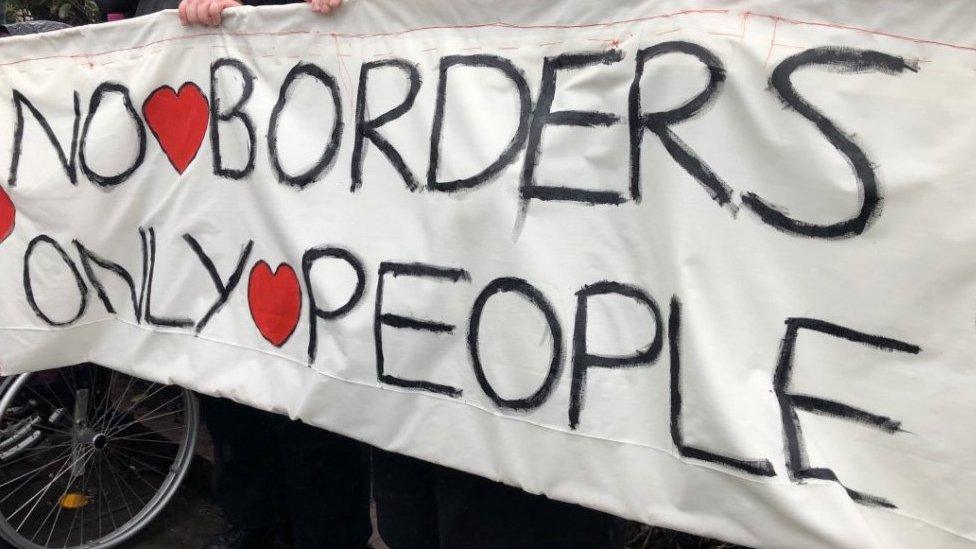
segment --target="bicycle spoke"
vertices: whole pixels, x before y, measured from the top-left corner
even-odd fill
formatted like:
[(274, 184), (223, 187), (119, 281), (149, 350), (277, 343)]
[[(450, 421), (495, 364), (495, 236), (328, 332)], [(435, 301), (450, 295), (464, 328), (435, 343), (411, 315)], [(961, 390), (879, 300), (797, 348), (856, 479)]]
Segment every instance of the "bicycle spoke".
[[(13, 450), (13, 446), (7, 450), (13, 455), (14, 451), (18, 454), (35, 449), (55, 447), (70, 443), (73, 437), (71, 435), (64, 433), (52, 432), (54, 433), (42, 434), (36, 438), (43, 438), (40, 444), (33, 446), (27, 446), (20, 450)], [(0, 466), (10, 462), (0, 460)]]
[(150, 431), (128, 435), (124, 437), (114, 437), (114, 440), (119, 440), (125, 438), (144, 438), (155, 437), (156, 434), (180, 430), (185, 430), (185, 424), (180, 424), (172, 427), (168, 427), (163, 429), (153, 429)]
[[(112, 465), (111, 458), (106, 456), (107, 463), (115, 470), (118, 475), (118, 478), (122, 480), (139, 502), (141, 507), (139, 508), (145, 507), (146, 503), (139, 494), (125, 478), (121, 471)], [(128, 471), (128, 469), (120, 457), (116, 457), (119, 461), (119, 465), (123, 470)], [(131, 515), (135, 517), (135, 514)]]
[(125, 412), (120, 412), (118, 408), (113, 406), (113, 401), (117, 403), (124, 403), (126, 395), (128, 394), (129, 390), (137, 380), (132, 376), (127, 376), (129, 380), (123, 393), (117, 398), (113, 396), (112, 387), (117, 376), (118, 372), (112, 371), (112, 377), (110, 380), (110, 384), (106, 391), (104, 406), (104, 412), (101, 416), (94, 429), (104, 431), (109, 428), (111, 423), (118, 420), (120, 416), (124, 417)]
[[(109, 405), (112, 389), (117, 372), (114, 370), (110, 370), (109, 379), (104, 391), (101, 399), (93, 410), (93, 419), (89, 423), (94, 430), (98, 430), (104, 421), (108, 416)], [(106, 412), (100, 415), (95, 415), (102, 410)]]
[[(120, 459), (124, 458), (130, 461), (133, 461), (142, 466), (149, 469), (158, 474), (164, 477), (168, 475), (160, 471), (153, 466), (146, 463), (137, 457), (130, 455), (125, 455), (119, 454)], [(150, 483), (142, 474), (140, 474), (136, 468), (129, 466), (127, 469), (134, 474), (154, 492), (159, 488)], [(113, 451), (117, 451), (115, 448)]]
[[(56, 477), (40, 492), (34, 504), (31, 509), (23, 519), (17, 528), (18, 532), (22, 528), (27, 519), (31, 516), (52, 486), (57, 479)], [(67, 493), (71, 486), (77, 478), (72, 474), (68, 479), (64, 494), (62, 496)], [(90, 453), (78, 458), (78, 460), (86, 460), (85, 463), (90, 459), (91, 455)], [(62, 476), (65, 472), (72, 470), (70, 465), (67, 470), (57, 476)], [(12, 518), (17, 511), (16, 511), (7, 518)], [(55, 503), (57, 505), (61, 502), (59, 501)], [(30, 499), (34, 499), (33, 495)]]
[[(129, 375), (129, 381), (126, 386), (122, 393), (118, 399), (118, 402), (125, 402), (125, 398), (128, 392), (135, 380), (135, 378)], [(124, 416), (125, 412), (119, 413), (117, 409), (114, 409), (111, 416), (108, 420), (107, 419), (105, 424), (102, 428), (104, 429), (110, 427), (111, 423), (115, 421), (118, 415)]]
[(118, 441), (132, 441), (140, 443), (148, 443), (171, 444), (178, 445), (183, 443), (179, 441), (164, 440), (160, 440), (151, 438), (132, 436), (127, 437), (114, 437), (111, 439), (113, 442)]
[(55, 520), (49, 533), (45, 545), (48, 545), (52, 536), (63, 506), (59, 504), (67, 494), (70, 489), (71, 483), (69, 482), (66, 486), (62, 494), (58, 500), (58, 504), (55, 504), (41, 523), (39, 524), (37, 529), (30, 539), (33, 541), (43, 528), (43, 527), (51, 516), (56, 510)]
[[(0, 466), (4, 468), (8, 468), (13, 465), (27, 459), (33, 458), (37, 458), (46, 451), (67, 447), (72, 444), (69, 442), (63, 444), (52, 446), (36, 447), (20, 452), (15, 460), (0, 462)], [(0, 485), (1, 488), (4, 485)]]
[(115, 445), (116, 450), (134, 452), (138, 454), (157, 459), (160, 459), (168, 461), (174, 461), (175, 457), (175, 453), (159, 453), (145, 450), (133, 447), (130, 445)]
[[(16, 510), (7, 516), (8, 521), (32, 502), (32, 501), (37, 500), (27, 514), (30, 515), (52, 486), (66, 473), (71, 471), (72, 467), (86, 457), (87, 454), (77, 458), (73, 461), (67, 462), (61, 468), (55, 477), (50, 480), (44, 487), (29, 498)], [(18, 531), (23, 524), (23, 522), (16, 528)]]
[[(75, 524), (78, 518), (78, 513), (76, 512), (72, 514), (72, 519), (70, 523), (67, 531), (65, 535), (65, 542), (63, 547), (66, 548), (70, 543), (71, 533), (74, 529)], [(78, 544), (81, 545), (81, 543)]]
[[(161, 404), (158, 405), (154, 408), (148, 412), (143, 413), (144, 416), (155, 412), (163, 408), (171, 403), (176, 400), (182, 397), (182, 392), (178, 390), (176, 395), (170, 398)], [(171, 386), (161, 386), (161, 389), (167, 389), (172, 388)], [(149, 399), (144, 399), (147, 401)]]
[(123, 489), (118, 475), (113, 464), (111, 462), (107, 455), (102, 454), (101, 458), (107, 465), (122, 498), (123, 504), (128, 512), (129, 520), (135, 515), (129, 505), (128, 500)]
[(156, 394), (165, 389), (171, 386), (153, 383), (152, 383), (148, 386), (151, 388), (155, 385), (158, 385), (158, 387), (152, 390), (152, 392), (148, 394), (144, 394), (141, 398), (132, 403), (129, 408), (125, 410), (122, 414), (123, 417), (128, 413), (132, 411), (138, 405), (142, 402), (147, 401), (152, 398)]
[[(151, 437), (158, 433), (162, 433), (180, 430), (185, 430), (186, 426), (182, 424), (174, 425), (174, 426), (161, 429), (154, 428), (140, 434), (125, 435), (131, 437)], [(173, 411), (175, 412), (181, 412), (186, 410), (182, 409)], [(148, 418), (151, 419), (156, 419), (154, 418)]]
[(110, 502), (107, 501), (107, 493), (104, 491), (102, 479), (102, 464), (100, 459), (96, 463), (97, 467), (98, 495), (97, 511), (99, 532), (99, 537), (102, 537), (102, 518), (103, 514), (102, 510), (102, 502), (104, 498), (106, 501), (106, 506), (112, 525), (112, 529), (113, 533), (117, 529), (111, 507)]
[[(65, 466), (62, 471), (45, 486), (43, 490), (39, 491), (35, 496), (33, 496), (19, 508), (7, 517), (8, 521), (22, 509), (33, 500), (36, 500), (31, 508), (17, 527), (16, 530), (20, 531), (27, 519), (31, 516), (50, 489), (58, 479), (66, 473), (71, 471), (75, 463), (79, 462), (88, 458), (92, 453), (84, 454), (73, 462)], [(69, 476), (68, 482), (69, 486), (74, 480), (75, 476)]]
[[(85, 527), (85, 510), (87, 507), (87, 502), (82, 502), (84, 503), (76, 512), (80, 512), (81, 515), (80, 520), (80, 544), (85, 544), (85, 539), (84, 531)], [(83, 497), (87, 497), (87, 479), (89, 470), (87, 466), (90, 461), (89, 460), (84, 467), (81, 480), (81, 493)]]
[[(92, 450), (83, 467), (84, 471), (81, 477), (81, 495), (87, 499), (80, 508), (74, 510), (74, 515), (65, 538), (65, 547), (70, 543), (71, 532), (73, 531), (75, 522), (80, 516), (80, 528), (78, 545), (82, 545), (86, 544), (84, 533), (84, 528), (86, 523), (85, 518), (85, 510), (88, 506), (87, 501), (88, 495), (87, 484), (87, 480), (91, 464), (99, 452)], [(70, 484), (74, 479), (68, 483)]]
[(60, 407), (64, 409), (66, 414), (69, 416), (73, 416), (73, 410), (62, 400), (60, 395), (55, 391), (50, 382), (51, 381), (47, 381), (42, 384), (47, 390), (61, 406)]
[(57, 458), (49, 463), (44, 464), (33, 470), (23, 474), (0, 485), (1, 488), (24, 477), (33, 473), (32, 477), (14, 489), (10, 490), (6, 496), (0, 499), (0, 503), (2, 503), (28, 482), (41, 471), (50, 467), (62, 459), (66, 459), (70, 458), (71, 451), (70, 450), (64, 452)]
[(70, 437), (74, 435), (69, 431), (65, 430), (56, 428), (48, 425), (39, 424), (34, 426), (35, 428), (40, 429), (46, 430), (51, 432)]
[(145, 416), (137, 418), (130, 422), (122, 426), (121, 426), (110, 432), (106, 432), (105, 435), (111, 438), (116, 434), (123, 431), (130, 426), (148, 421), (181, 413), (185, 410), (182, 409), (172, 411), (150, 416)]
[[(25, 453), (38, 451), (64, 447), (73, 444), (70, 440), (65, 441), (65, 442), (57, 444), (52, 444), (37, 446), (33, 446), (17, 452), (19, 456)], [(8, 465), (14, 462), (6, 461), (1, 461), (0, 465)]]
[(91, 366), (86, 367), (88, 372), (89, 384), (89, 389), (94, 390), (95, 384), (95, 368)]
[(49, 546), (54, 533), (63, 508), (62, 506), (58, 505), (57, 513), (53, 522), (47, 538), (44, 544), (45, 546)]
[[(65, 372), (66, 368), (59, 368), (55, 371), (57, 371), (61, 377), (65, 382), (65, 384), (70, 390), (73, 395), (77, 393), (77, 389), (74, 383), (70, 380)], [(74, 377), (72, 370), (72, 378)]]

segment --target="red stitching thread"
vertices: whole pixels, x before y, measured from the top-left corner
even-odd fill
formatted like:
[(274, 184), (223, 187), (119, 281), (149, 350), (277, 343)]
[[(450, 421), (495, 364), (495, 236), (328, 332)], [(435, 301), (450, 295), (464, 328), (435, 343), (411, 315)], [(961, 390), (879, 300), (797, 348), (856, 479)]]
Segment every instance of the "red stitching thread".
[[(444, 25), (420, 27), (391, 32), (375, 33), (329, 33), (332, 37), (353, 38), (367, 38), (395, 36), (430, 30), (457, 29), (472, 29), (496, 27), (514, 29), (574, 29), (612, 26), (686, 15), (719, 14), (730, 13), (728, 9), (690, 9), (663, 14), (617, 21), (569, 25), (520, 25), (502, 22), (466, 25)], [(222, 31), (201, 33), (189, 36), (169, 37), (133, 47), (97, 52), (66, 55), (55, 55), (32, 58), (27, 58), (0, 64), (0, 68), (26, 62), (65, 58), (72, 59), (81, 57), (98, 56), (136, 50), (168, 42), (223, 35), (240, 37), (257, 36), (323, 35), (324, 32), (305, 31), (259, 32), (226, 32)], [(967, 51), (976, 52), (976, 47), (904, 35), (882, 30), (835, 23), (802, 20), (782, 17), (777, 15), (744, 12), (743, 17), (743, 28), (746, 18), (753, 16), (796, 25), (823, 27), (866, 33), (921, 44), (926, 44)], [(421, 51), (434, 51), (436, 47)]]

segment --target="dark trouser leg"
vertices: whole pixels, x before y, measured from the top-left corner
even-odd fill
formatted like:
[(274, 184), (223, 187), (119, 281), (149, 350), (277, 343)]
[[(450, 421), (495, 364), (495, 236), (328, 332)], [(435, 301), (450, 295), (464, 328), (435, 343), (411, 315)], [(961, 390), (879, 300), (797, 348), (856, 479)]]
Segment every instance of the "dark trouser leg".
[(625, 542), (626, 524), (622, 519), (583, 507), (553, 500), (475, 476), (441, 467), (438, 483), (438, 502), (441, 537), (440, 549), (487, 549), (510, 548), (555, 549), (622, 549)]
[(229, 400), (199, 395), (202, 417), (214, 442), (216, 477), (216, 498), (230, 523), (251, 529), (270, 528), (281, 519), (281, 502), (279, 492), (279, 469), (276, 450), (277, 436), (273, 415)]
[(282, 423), (279, 433), (279, 448), (282, 467), (278, 472), (278, 480), (286, 486), (285, 498), (293, 526), (296, 549), (362, 549), (368, 541), (372, 531), (369, 514), (369, 481), (368, 454), (365, 444), (280, 416)]
[(376, 505), (378, 527), (381, 538), (392, 549), (435, 549), (439, 547), (439, 536), (436, 491), (436, 466), (405, 456), (373, 448), (372, 455), (373, 497)]

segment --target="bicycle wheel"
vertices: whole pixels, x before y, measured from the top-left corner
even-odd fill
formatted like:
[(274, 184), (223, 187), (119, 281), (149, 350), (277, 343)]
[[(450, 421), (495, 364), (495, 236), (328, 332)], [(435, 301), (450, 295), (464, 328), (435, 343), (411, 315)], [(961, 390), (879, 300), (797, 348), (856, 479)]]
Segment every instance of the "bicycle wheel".
[(194, 394), (181, 388), (153, 383), (87, 363), (45, 372), (21, 374), (0, 387), (0, 537), (21, 549), (60, 548), (108, 548), (123, 543), (154, 519), (176, 492), (189, 467), (197, 434), (198, 409)]

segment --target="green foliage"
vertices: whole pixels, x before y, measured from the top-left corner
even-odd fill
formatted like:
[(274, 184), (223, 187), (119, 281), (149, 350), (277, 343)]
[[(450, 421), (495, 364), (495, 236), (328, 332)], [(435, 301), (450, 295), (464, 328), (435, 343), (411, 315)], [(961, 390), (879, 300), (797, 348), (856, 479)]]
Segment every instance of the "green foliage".
[(5, 17), (7, 23), (31, 20), (47, 20), (58, 21), (73, 25), (80, 25), (98, 22), (100, 18), (100, 14), (94, 0), (5, 0)]

